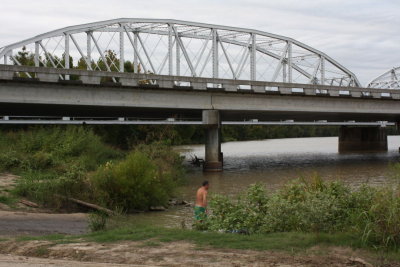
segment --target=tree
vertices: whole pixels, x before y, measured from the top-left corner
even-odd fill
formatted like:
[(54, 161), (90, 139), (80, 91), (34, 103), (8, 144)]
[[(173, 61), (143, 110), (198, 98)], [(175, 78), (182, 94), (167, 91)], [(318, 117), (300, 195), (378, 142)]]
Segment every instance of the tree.
[[(24, 46), (21, 51), (19, 51), (15, 57), (16, 60), (12, 57), (9, 58), (14, 62), (14, 65), (19, 65), (17, 64), (19, 63), (24, 66), (35, 66), (34, 54), (28, 51), (27, 50), (25, 46)], [(17, 62), (15, 61), (18, 61), (18, 63)]]
[(119, 71), (118, 67), (119, 68), (120, 61), (116, 53), (112, 50), (106, 50), (104, 56), (106, 60), (105, 63), (102, 57), (101, 56), (97, 62), (98, 68), (102, 71), (108, 71), (107, 64), (110, 69), (110, 70), (114, 72), (118, 72)]

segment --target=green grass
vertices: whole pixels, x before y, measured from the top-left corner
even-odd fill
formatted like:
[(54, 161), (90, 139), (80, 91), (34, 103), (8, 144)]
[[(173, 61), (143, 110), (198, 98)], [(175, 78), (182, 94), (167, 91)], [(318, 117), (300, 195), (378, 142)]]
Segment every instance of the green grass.
[(83, 236), (85, 240), (97, 242), (114, 242), (123, 240), (126, 241), (141, 241), (150, 240), (154, 242), (158, 241), (163, 242), (186, 241), (192, 242), (201, 247), (207, 247), (239, 249), (266, 250), (283, 250), (304, 249), (319, 245), (330, 245), (352, 247), (358, 248), (362, 246), (362, 242), (350, 233), (324, 234), (306, 233), (295, 232), (251, 235), (244, 235), (224, 233), (208, 232), (202, 232), (191, 230), (160, 228), (144, 226), (136, 226), (105, 231), (93, 233)]
[(226, 233), (206, 232), (202, 232), (191, 230), (135, 225), (137, 226), (132, 226), (102, 231), (76, 236), (52, 235), (36, 237), (21, 237), (16, 240), (20, 241), (41, 240), (52, 241), (56, 243), (75, 242), (93, 242), (102, 243), (124, 241), (145, 241), (144, 246), (157, 246), (162, 242), (188, 241), (194, 243), (200, 247), (261, 250), (280, 250), (289, 251), (306, 249), (317, 245), (340, 246), (359, 248), (363, 247), (361, 240), (359, 240), (351, 233), (322, 234), (294, 232), (284, 233), (244, 235)]
[(72, 238), (76, 238), (75, 237), (58, 234), (50, 234), (52, 235), (36, 236), (21, 236), (16, 238), (17, 241), (31, 241), (35, 240), (41, 241), (39, 240), (51, 241), (55, 241), (64, 240)]
[(139, 241), (141, 247), (153, 247), (160, 246), (164, 243), (183, 241), (192, 243), (196, 245), (198, 249), (210, 248), (227, 249), (236, 249), (266, 251), (281, 251), (291, 253), (306, 253), (308, 249), (313, 248), (312, 253), (317, 253), (325, 254), (332, 247), (343, 247), (355, 249), (361, 249), (362, 253), (378, 261), (384, 260), (389, 261), (400, 262), (400, 250), (367, 247), (354, 233), (337, 233), (327, 234), (292, 232), (265, 234), (243, 235), (227, 233), (203, 232), (192, 230), (168, 228), (138, 225), (131, 225), (119, 228), (75, 236), (61, 235), (52, 235), (37, 237), (21, 237), (16, 240), (20, 241), (43, 240), (51, 241), (54, 244), (77, 243), (83, 242), (110, 243), (122, 241)]

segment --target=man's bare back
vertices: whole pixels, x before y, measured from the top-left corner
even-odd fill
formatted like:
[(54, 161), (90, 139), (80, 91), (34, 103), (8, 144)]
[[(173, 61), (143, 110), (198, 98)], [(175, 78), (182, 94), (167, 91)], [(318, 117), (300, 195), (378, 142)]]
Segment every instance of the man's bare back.
[(208, 181), (204, 181), (201, 187), (197, 190), (196, 197), (196, 203), (194, 209), (194, 215), (195, 220), (200, 222), (204, 221), (207, 217), (207, 196), (209, 185)]
[(207, 206), (207, 193), (208, 193), (207, 189), (203, 186), (197, 190), (196, 199), (196, 203), (195, 205), (197, 206), (206, 208)]

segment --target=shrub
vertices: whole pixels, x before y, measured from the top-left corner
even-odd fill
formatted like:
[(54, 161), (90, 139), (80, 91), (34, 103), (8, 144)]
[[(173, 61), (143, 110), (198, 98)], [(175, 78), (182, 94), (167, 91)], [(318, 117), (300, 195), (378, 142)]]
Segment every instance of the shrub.
[(126, 211), (145, 210), (152, 206), (166, 205), (167, 201), (174, 195), (177, 186), (182, 176), (181, 160), (178, 154), (172, 151), (169, 147), (157, 145), (152, 145), (148, 146), (141, 146), (129, 154), (125, 160), (116, 163), (108, 162), (89, 177), (89, 182), (93, 191), (93, 197), (102, 204), (112, 209), (121, 208)]

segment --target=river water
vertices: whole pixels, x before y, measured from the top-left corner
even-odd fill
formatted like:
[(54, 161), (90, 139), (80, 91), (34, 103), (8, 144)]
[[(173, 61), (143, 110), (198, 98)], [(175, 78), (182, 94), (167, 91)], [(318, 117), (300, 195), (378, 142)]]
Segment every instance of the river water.
[[(201, 168), (188, 165), (187, 184), (181, 188), (182, 198), (192, 203), (196, 190), (204, 180), (208, 180), (210, 184), (210, 192), (233, 196), (243, 191), (247, 186), (256, 182), (265, 183), (270, 190), (275, 190), (292, 179), (318, 174), (325, 180), (339, 180), (356, 187), (364, 183), (375, 185), (382, 185), (387, 183), (391, 180), (390, 164), (400, 162), (399, 148), (400, 144), (400, 136), (388, 136), (389, 151), (384, 153), (344, 154), (338, 154), (338, 137), (277, 139), (240, 142), (230, 142), (222, 144), (222, 150), (224, 154), (224, 172), (218, 173), (203, 173)], [(156, 212), (134, 215), (134, 219), (139, 222), (170, 226), (179, 226), (183, 223), (190, 226), (192, 217), (192, 207), (174, 207), (165, 212)], [(196, 155), (200, 158), (204, 158), (204, 145), (180, 146), (179, 151), (189, 160), (192, 155)]]

